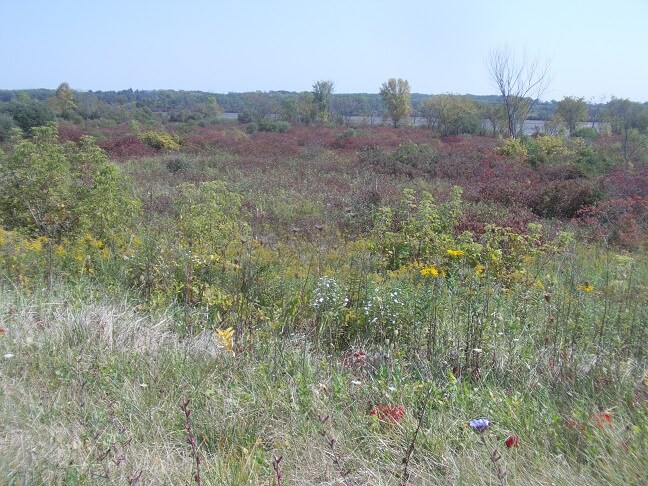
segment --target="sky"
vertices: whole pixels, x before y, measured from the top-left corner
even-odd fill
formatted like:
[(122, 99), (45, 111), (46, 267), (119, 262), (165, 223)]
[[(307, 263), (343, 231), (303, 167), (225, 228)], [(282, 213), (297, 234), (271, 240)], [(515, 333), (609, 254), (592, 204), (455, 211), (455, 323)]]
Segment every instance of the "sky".
[(377, 93), (382, 83), (393, 77), (409, 80), (412, 92), (430, 94), (449, 93), (485, 95), (498, 93), (489, 75), (488, 59), (491, 52), (509, 47), (520, 64), (522, 56), (550, 63), (551, 84), (542, 97), (543, 101), (573, 96), (601, 102), (613, 96), (648, 102), (648, 0), (231, 0), (109, 0), (0, 0), (0, 89), (56, 88), (64, 80), (77, 90), (165, 89), (210, 91), (216, 93), (277, 90), (310, 91), (315, 80), (333, 80), (336, 93)]

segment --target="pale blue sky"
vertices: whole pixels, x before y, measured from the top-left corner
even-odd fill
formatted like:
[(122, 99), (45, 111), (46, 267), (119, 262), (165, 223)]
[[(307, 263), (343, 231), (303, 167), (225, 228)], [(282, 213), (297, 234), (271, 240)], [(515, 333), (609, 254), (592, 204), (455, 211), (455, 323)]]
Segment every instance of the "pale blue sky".
[(534, 57), (551, 60), (552, 83), (543, 99), (562, 99), (566, 94), (597, 99), (613, 96), (648, 102), (648, 0), (427, 0), (274, 0), (270, 1), (120, 0), (0, 0), (0, 89), (55, 88), (63, 81), (80, 90), (161, 89), (202, 90), (216, 92), (268, 90), (307, 91), (316, 80), (333, 80), (337, 93), (358, 92), (377, 93), (382, 82), (393, 76), (408, 79), (414, 92), (427, 93), (496, 94), (486, 64), (489, 51), (507, 44)]

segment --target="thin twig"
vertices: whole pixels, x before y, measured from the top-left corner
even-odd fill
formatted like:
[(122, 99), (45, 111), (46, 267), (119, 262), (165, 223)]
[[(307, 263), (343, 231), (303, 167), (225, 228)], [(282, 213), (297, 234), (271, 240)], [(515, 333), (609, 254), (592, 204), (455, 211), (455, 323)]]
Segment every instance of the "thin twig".
[(187, 441), (190, 444), (192, 452), (192, 457), (194, 461), (195, 465), (195, 472), (193, 476), (194, 481), (199, 485), (201, 484), (200, 467), (201, 461), (199, 453), (197, 449), (197, 443), (194, 436), (190, 420), (191, 412), (189, 408), (189, 404), (190, 400), (186, 399), (181, 406), (181, 410), (185, 413), (185, 418), (184, 427), (186, 431), (188, 436)]
[(404, 486), (409, 482), (410, 475), (409, 468), (409, 464), (414, 451), (418, 434), (423, 425), (425, 419), (429, 398), (432, 390), (430, 388), (425, 398), (421, 402), (418, 411), (417, 426), (412, 436), (412, 438), (406, 450), (405, 455), (402, 460), (403, 468), (403, 472), (401, 478), (401, 484)]
[(280, 462), (282, 461), (283, 457), (284, 456), (280, 456), (278, 457), (274, 456), (274, 458), (272, 464), (275, 474), (277, 482), (277, 486), (281, 486), (282, 484), (283, 473), (280, 468)]

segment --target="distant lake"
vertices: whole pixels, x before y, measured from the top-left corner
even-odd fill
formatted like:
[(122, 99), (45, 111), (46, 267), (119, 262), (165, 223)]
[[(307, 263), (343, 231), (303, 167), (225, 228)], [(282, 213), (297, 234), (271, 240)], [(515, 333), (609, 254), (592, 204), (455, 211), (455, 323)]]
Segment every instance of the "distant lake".
[[(350, 124), (357, 126), (390, 126), (389, 119), (385, 123), (380, 115), (374, 116), (353, 116), (349, 117)], [(531, 135), (539, 133), (544, 133), (545, 129), (545, 120), (526, 120), (523, 127), (525, 135)], [(610, 124), (597, 122), (593, 123), (589, 122), (580, 122), (576, 125), (578, 129), (586, 127), (591, 127), (599, 131), (606, 131), (610, 129)], [(409, 123), (418, 126), (426, 126), (427, 120), (422, 117), (410, 117)], [(238, 113), (222, 113), (219, 117), (224, 120), (233, 121), (238, 120)], [(491, 126), (488, 120), (484, 120), (483, 125), (486, 130)]]

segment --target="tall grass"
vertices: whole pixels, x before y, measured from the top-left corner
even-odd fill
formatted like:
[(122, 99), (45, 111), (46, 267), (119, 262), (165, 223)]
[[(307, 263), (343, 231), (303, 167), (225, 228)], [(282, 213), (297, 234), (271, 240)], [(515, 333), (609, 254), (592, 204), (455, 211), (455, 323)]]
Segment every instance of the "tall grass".
[[(0, 295), (2, 366), (2, 455), (0, 471), (9, 484), (189, 484), (192, 480), (194, 463), (180, 406), (190, 399), (191, 419), (204, 484), (271, 484), (277, 479), (271, 461), (280, 455), (283, 484), (401, 484), (402, 464), (418, 422), (416, 412), (423, 398), (426, 411), (407, 469), (410, 484), (488, 484), (499, 481), (487, 450), (465, 423), (476, 416), (487, 416), (494, 423), (484, 440), (498, 450), (510, 484), (640, 484), (646, 480), (647, 387), (645, 353), (640, 342), (632, 342), (645, 326), (645, 260), (583, 253), (579, 258), (544, 261), (535, 273), (561, 272), (542, 289), (537, 284), (489, 291), (490, 286), (433, 289), (436, 310), (423, 309), (413, 296), (397, 318), (413, 318), (410, 345), (357, 340), (352, 349), (363, 350), (350, 360), (348, 352), (332, 352), (303, 327), (289, 336), (257, 330), (258, 335), (243, 335), (234, 355), (219, 347), (210, 330), (195, 334), (178, 333), (177, 313), (173, 307), (151, 312), (137, 311), (136, 299), (103, 297), (85, 285), (83, 294), (68, 284), (50, 291), (27, 293), (5, 286)], [(404, 417), (393, 422), (370, 413), (375, 406), (402, 405)], [(427, 356), (425, 318), (436, 318), (436, 348)], [(512, 433), (520, 437), (520, 448), (508, 449), (503, 440)], [(480, 325), (478, 342), (466, 337), (466, 331)], [(466, 359), (464, 346), (478, 343)], [(578, 290), (587, 280), (596, 290)], [(608, 412), (610, 422), (599, 417)]]

